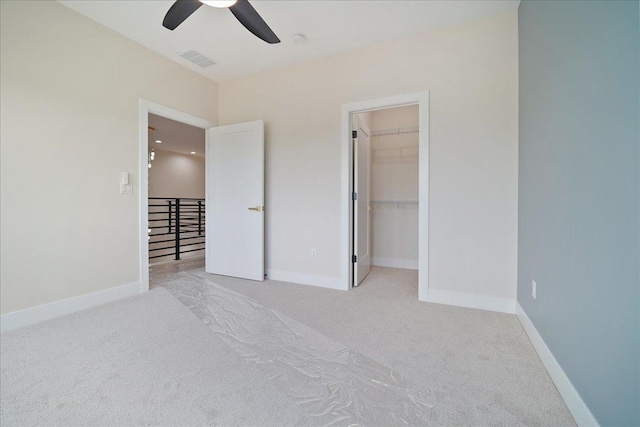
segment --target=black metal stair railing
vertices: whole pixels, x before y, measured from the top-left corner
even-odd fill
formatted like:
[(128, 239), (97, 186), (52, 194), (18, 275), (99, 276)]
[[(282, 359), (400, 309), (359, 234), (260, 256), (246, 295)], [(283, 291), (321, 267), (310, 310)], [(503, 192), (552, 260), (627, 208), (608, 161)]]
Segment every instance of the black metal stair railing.
[(149, 213), (149, 259), (165, 258), (169, 259), (180, 260), (182, 254), (191, 253), (205, 250), (205, 199), (189, 198), (169, 198), (149, 197), (148, 203)]

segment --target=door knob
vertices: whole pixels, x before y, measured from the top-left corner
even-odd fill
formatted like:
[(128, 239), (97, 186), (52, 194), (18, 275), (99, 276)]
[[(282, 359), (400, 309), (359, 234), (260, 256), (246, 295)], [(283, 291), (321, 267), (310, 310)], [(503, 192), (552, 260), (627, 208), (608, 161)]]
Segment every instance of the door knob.
[(264, 207), (262, 206), (257, 206), (255, 207), (249, 207), (248, 210), (257, 211), (255, 212), (260, 212), (264, 210)]

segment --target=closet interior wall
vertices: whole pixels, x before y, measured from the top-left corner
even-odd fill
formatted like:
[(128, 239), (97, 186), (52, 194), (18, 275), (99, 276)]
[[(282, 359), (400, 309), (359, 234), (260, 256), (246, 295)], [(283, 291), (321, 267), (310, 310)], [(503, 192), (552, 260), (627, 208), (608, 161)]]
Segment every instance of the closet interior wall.
[(373, 111), (370, 118), (371, 140), (371, 207), (373, 208), (371, 218), (371, 243), (372, 265), (387, 267), (418, 269), (418, 224), (419, 200), (418, 185), (419, 181), (418, 130), (419, 118), (417, 105)]

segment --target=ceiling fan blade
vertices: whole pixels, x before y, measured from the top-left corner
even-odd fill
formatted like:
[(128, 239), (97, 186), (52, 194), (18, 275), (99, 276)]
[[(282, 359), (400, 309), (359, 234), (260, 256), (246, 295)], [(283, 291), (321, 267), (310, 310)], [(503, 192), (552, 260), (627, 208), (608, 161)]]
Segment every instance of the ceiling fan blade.
[(200, 7), (204, 4), (198, 0), (176, 0), (167, 13), (163, 21), (163, 26), (173, 31), (178, 26)]
[(230, 10), (242, 25), (255, 35), (266, 42), (271, 44), (280, 43), (280, 40), (271, 29), (247, 0), (238, 0), (237, 3), (230, 7)]

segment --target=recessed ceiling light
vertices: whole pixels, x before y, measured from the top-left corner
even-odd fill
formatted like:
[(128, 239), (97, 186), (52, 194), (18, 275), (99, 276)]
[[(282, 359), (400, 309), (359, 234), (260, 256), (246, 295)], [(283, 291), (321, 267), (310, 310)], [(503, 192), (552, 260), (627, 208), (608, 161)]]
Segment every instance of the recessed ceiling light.
[(191, 154), (196, 154), (196, 152), (195, 151), (191, 151)]
[(157, 140), (154, 142), (158, 143), (162, 143), (162, 141), (161, 140)]

